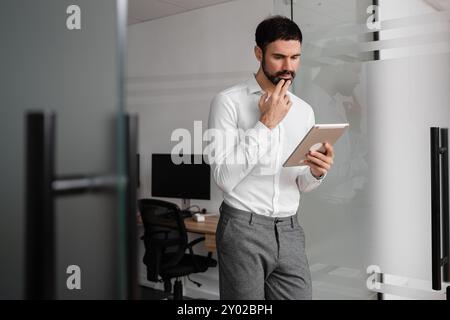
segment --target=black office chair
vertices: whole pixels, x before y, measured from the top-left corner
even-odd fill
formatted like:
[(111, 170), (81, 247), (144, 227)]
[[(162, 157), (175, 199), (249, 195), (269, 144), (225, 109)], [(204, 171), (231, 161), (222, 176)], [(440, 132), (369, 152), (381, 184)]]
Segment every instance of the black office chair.
[[(180, 208), (175, 204), (165, 201), (153, 199), (139, 199), (138, 204), (144, 227), (144, 236), (140, 239), (144, 239), (145, 251), (143, 261), (147, 268), (147, 279), (150, 281), (164, 281), (165, 292), (170, 293), (172, 290), (171, 279), (176, 278), (173, 290), (173, 297), (175, 301), (183, 298), (182, 292), (183, 292), (182, 284), (178, 277), (188, 276), (193, 273), (205, 272), (210, 267), (216, 267), (217, 261), (211, 258), (212, 253), (210, 251), (207, 256), (194, 255), (193, 246), (206, 239), (203, 237), (196, 239), (189, 243), (183, 217)], [(199, 283), (192, 281), (199, 286)]]

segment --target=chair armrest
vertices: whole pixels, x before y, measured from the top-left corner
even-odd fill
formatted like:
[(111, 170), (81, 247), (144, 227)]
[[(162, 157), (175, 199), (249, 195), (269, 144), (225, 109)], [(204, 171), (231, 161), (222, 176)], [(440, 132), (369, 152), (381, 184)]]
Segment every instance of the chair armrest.
[(187, 244), (188, 247), (191, 248), (195, 245), (203, 241), (205, 241), (205, 237), (201, 237), (196, 239), (195, 239)]
[(195, 239), (186, 245), (189, 251), (189, 253), (192, 259), (192, 261), (196, 269), (196, 270), (200, 270), (200, 266), (194, 254), (193, 250), (193, 246), (203, 241), (205, 241), (205, 237), (202, 237)]

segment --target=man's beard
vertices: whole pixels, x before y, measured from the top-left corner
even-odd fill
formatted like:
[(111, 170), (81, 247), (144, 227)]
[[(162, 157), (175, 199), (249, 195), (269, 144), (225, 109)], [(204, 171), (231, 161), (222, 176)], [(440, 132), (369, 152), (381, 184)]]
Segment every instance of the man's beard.
[(292, 71), (284, 70), (278, 72), (273, 75), (268, 72), (266, 68), (265, 60), (265, 56), (263, 54), (262, 64), (262, 68), (263, 72), (269, 81), (270, 81), (275, 85), (276, 85), (282, 80), (281, 76), (290, 75), (291, 77), (291, 81), (295, 78), (296, 74), (296, 73)]

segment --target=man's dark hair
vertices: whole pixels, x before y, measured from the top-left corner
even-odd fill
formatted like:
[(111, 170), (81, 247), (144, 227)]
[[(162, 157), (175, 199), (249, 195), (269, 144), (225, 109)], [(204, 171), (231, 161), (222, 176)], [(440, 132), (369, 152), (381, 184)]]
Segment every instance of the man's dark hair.
[(288, 18), (279, 15), (269, 17), (264, 20), (257, 26), (255, 34), (255, 38), (257, 46), (261, 48), (264, 53), (268, 44), (277, 40), (298, 40), (301, 44), (302, 40), (302, 34), (300, 29), (297, 24)]

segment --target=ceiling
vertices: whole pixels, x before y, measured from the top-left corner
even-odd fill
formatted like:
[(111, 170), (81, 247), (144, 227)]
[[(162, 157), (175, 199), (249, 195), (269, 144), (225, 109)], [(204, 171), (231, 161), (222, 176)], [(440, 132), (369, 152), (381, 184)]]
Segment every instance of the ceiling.
[(220, 3), (228, 2), (234, 0), (128, 0), (128, 24), (134, 24), (163, 17), (169, 16), (196, 9), (209, 6), (216, 5)]

